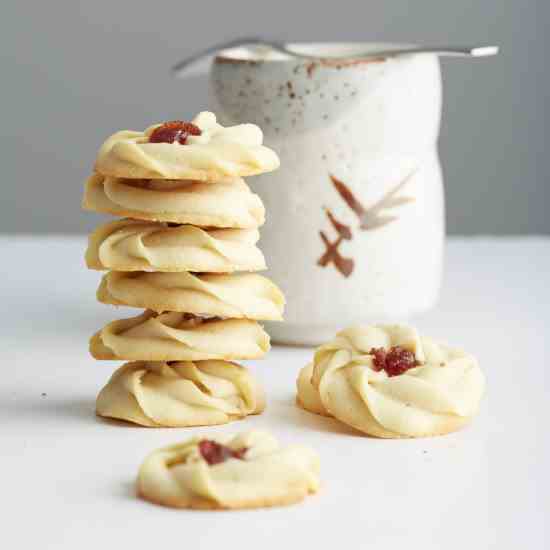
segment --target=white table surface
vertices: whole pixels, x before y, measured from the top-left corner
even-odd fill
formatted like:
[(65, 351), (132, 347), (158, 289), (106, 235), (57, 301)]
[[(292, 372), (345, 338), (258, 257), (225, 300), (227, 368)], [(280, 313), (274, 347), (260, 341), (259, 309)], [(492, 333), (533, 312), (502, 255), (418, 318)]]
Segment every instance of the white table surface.
[[(201, 429), (145, 429), (103, 421), (94, 417), (94, 397), (118, 363), (93, 361), (87, 354), (87, 338), (104, 323), (126, 313), (94, 302), (99, 273), (85, 271), (82, 259), (84, 238), (2, 237), (0, 243), (2, 252), (1, 317), (0, 449), (1, 493), (0, 548), (5, 549), (91, 549), (234, 548), (239, 550), (295, 548), (390, 549), (549, 549), (549, 431), (550, 238), (452, 240), (447, 247), (447, 270), (439, 308), (416, 321), (422, 331), (476, 353), (488, 379), (488, 392), (478, 418), (469, 429), (449, 436), (416, 440), (378, 440), (360, 436), (333, 420), (306, 413), (294, 405), (295, 374), (311, 355), (310, 349), (276, 348), (254, 368), (268, 393), (268, 408), (263, 415), (220, 427)], [(149, 504), (134, 497), (134, 479), (140, 462), (149, 451), (197, 433), (233, 432), (254, 428), (270, 429), (285, 442), (302, 442), (321, 453), (322, 492), (293, 507), (239, 512), (178, 511)]]

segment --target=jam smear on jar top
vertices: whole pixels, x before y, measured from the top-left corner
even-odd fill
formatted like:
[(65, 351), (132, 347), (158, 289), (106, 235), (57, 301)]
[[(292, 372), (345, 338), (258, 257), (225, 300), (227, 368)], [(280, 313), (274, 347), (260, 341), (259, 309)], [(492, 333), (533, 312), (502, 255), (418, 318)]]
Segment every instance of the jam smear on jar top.
[(198, 136), (202, 133), (199, 127), (190, 122), (176, 120), (164, 123), (153, 131), (149, 138), (149, 142), (154, 143), (172, 143), (177, 142), (182, 145), (186, 144), (187, 139), (189, 135)]
[(410, 369), (415, 367), (419, 364), (412, 352), (399, 346), (394, 346), (387, 350), (383, 348), (372, 348), (369, 353), (374, 356), (373, 360), (374, 370), (378, 371), (385, 370), (389, 377), (400, 375)]
[(229, 447), (212, 440), (205, 439), (205, 440), (200, 441), (198, 445), (201, 456), (209, 465), (213, 465), (225, 462), (227, 459), (232, 458), (243, 460), (244, 459), (244, 455), (248, 449), (244, 447), (235, 451)]

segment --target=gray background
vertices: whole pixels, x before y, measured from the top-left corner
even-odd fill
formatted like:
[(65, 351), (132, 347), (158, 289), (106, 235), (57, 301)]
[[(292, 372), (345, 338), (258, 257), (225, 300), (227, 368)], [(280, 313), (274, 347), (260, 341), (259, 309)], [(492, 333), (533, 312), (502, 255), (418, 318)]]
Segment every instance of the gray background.
[(2, 1), (0, 20), (1, 106), (0, 130), (2, 178), (0, 212), (0, 232), (87, 232), (98, 219), (80, 211), (82, 184), (90, 169), (98, 146), (110, 132), (123, 128), (142, 129), (154, 121), (190, 117), (204, 106), (206, 79), (198, 77), (188, 82), (171, 80), (168, 69), (172, 63), (195, 50), (227, 37), (264, 32), (285, 40), (358, 40), (430, 43), (494, 43), (502, 46), (501, 56), (483, 62), (444, 61), (445, 103), (440, 145), (446, 178), (448, 232), (463, 234), (550, 233), (550, 217), (545, 213), (549, 198), (547, 144), (549, 121), (544, 97), (550, 97), (548, 65), (550, 6), (549, 0), (439, 0), (398, 0), (374, 3), (356, 0), (318, 1), (281, 0), (261, 1), (165, 1), (109, 0), (48, 2)]

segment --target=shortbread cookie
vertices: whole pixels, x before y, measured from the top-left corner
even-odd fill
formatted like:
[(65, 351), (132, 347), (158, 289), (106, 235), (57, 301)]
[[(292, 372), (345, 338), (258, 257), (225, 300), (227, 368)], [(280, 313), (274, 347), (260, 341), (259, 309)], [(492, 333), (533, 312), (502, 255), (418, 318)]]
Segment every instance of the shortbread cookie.
[(285, 302), (283, 294), (276, 285), (267, 278), (254, 273), (216, 274), (197, 274), (186, 272), (175, 273), (117, 272), (111, 271), (104, 276), (97, 292), (97, 298), (101, 302), (110, 304), (144, 308), (159, 312), (172, 311), (228, 318), (244, 318), (258, 320), (281, 320)]
[(265, 399), (263, 391), (247, 369), (234, 363), (224, 361), (211, 360), (196, 362), (145, 362), (141, 361), (128, 363), (119, 368), (99, 394), (96, 405), (97, 415), (119, 419), (150, 427), (184, 427), (223, 424), (245, 416), (262, 412), (265, 407)]
[(279, 167), (279, 160), (275, 152), (262, 145), (263, 135), (259, 127), (250, 123), (225, 128), (216, 122), (216, 116), (209, 112), (202, 112), (190, 123), (178, 121), (155, 125), (142, 132), (130, 131), (120, 131), (110, 136), (100, 148), (96, 161), (95, 168), (97, 172), (110, 176), (132, 178), (184, 179), (217, 182), (272, 171)]
[(300, 370), (296, 383), (297, 389), (297, 395), (296, 400), (298, 405), (305, 410), (324, 416), (330, 416), (330, 414), (325, 408), (322, 402), (317, 388), (313, 387), (311, 380), (313, 369), (313, 363), (309, 363)]
[(302, 500), (309, 494), (317, 492), (319, 488), (319, 459), (316, 453), (306, 447), (295, 445), (284, 448), (267, 432), (253, 431), (235, 436), (217, 435), (207, 438), (195, 437), (182, 443), (154, 451), (145, 459), (139, 471), (137, 483), (138, 494), (143, 498), (157, 504), (179, 508), (218, 509), (236, 509), (288, 505)]
[(102, 270), (110, 269), (120, 271), (154, 271), (177, 272), (183, 271), (212, 272), (255, 271), (265, 269), (265, 261), (262, 253), (256, 246), (260, 233), (255, 229), (213, 229), (209, 230), (189, 225), (172, 226), (165, 223), (123, 219), (99, 226), (90, 236), (86, 257), (87, 266), (91, 269)]
[(252, 193), (244, 181), (239, 178), (223, 183), (208, 183), (199, 181), (126, 179), (93, 174), (87, 181), (82, 205), (84, 209), (137, 219), (180, 223), (208, 227), (237, 228), (256, 228), (264, 223), (265, 210), (262, 202), (258, 195)]
[[(469, 422), (476, 413), (484, 390), (484, 377), (475, 358), (464, 352), (419, 336), (416, 330), (410, 327), (393, 325), (353, 327), (340, 332), (332, 342), (322, 346), (316, 351), (310, 385), (318, 391), (320, 401), (327, 412), (346, 424), (373, 436), (391, 438), (433, 436), (458, 430)], [(307, 408), (314, 402), (303, 389), (308, 386), (301, 384), (300, 402)]]
[(155, 361), (198, 361), (212, 359), (254, 359), (262, 357), (270, 349), (269, 336), (256, 321), (241, 319), (204, 319), (183, 313), (168, 312), (158, 315), (151, 311), (147, 311), (136, 317), (111, 322), (93, 336), (90, 342), (90, 353), (97, 359), (109, 360), (113, 359)]

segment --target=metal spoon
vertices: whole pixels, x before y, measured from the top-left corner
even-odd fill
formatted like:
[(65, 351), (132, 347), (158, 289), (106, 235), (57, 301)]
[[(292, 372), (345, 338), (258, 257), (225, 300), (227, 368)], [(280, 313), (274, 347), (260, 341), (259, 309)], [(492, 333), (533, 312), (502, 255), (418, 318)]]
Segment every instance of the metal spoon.
[(172, 73), (177, 76), (181, 76), (194, 64), (206, 57), (214, 54), (221, 50), (246, 45), (262, 46), (296, 58), (307, 59), (357, 59), (384, 58), (423, 53), (434, 54), (439, 56), (460, 57), (483, 57), (496, 55), (499, 50), (498, 46), (469, 46), (459, 47), (447, 46), (425, 47), (408, 47), (386, 50), (382, 50), (342, 55), (314, 55), (298, 51), (288, 44), (275, 40), (256, 37), (244, 37), (219, 43), (187, 57), (172, 68)]

